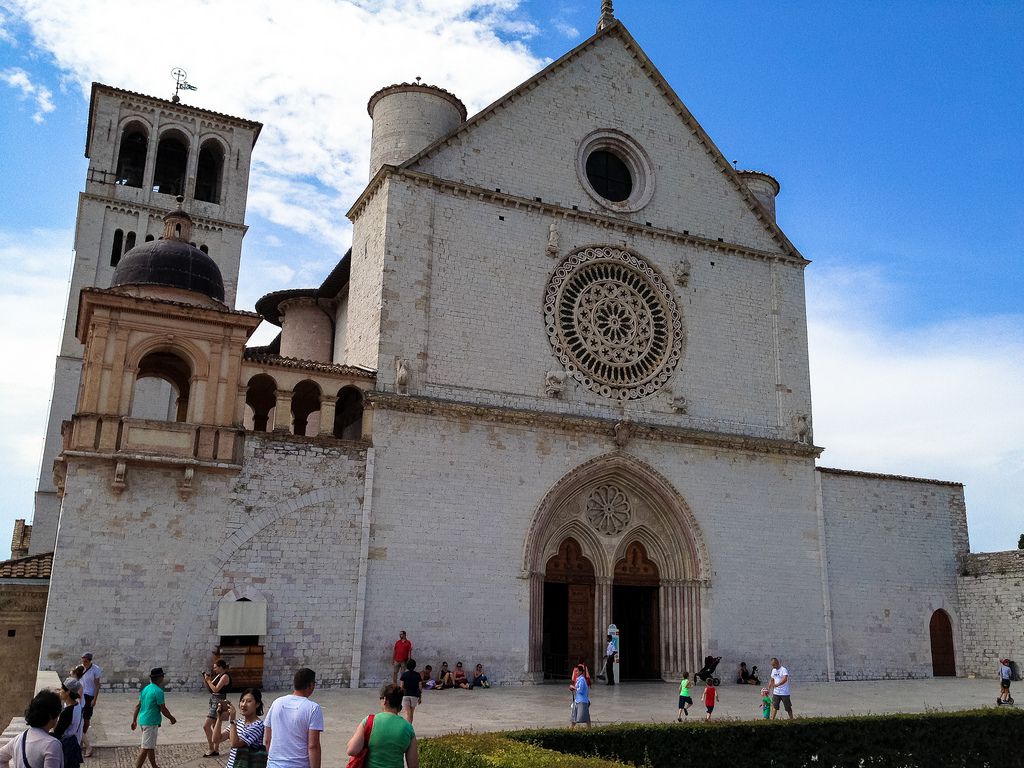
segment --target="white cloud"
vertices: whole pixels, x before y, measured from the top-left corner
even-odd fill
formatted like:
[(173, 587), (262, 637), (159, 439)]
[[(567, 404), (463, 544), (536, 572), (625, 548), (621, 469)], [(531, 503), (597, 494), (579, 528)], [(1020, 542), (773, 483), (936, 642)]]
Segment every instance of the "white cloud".
[(580, 37), (580, 32), (575, 26), (565, 21), (555, 19), (552, 23), (555, 30), (570, 40), (574, 40)]
[[(32, 82), (27, 72), (20, 68), (9, 68), (0, 72), (0, 81), (20, 91), (22, 99), (32, 99), (35, 103), (36, 110), (32, 119), (37, 123), (43, 123), (45, 114), (55, 110), (55, 106), (52, 100), (52, 92), (44, 86), (39, 86)], [(4, 30), (0, 27), (0, 39), (4, 39)]]
[[(411, 81), (417, 76), (456, 93), (473, 112), (541, 68), (545, 63), (531, 54), (523, 42), (537, 30), (517, 12), (518, 0), (392, 0), (360, 1), (297, 0), (285, 6), (275, 0), (249, 0), (244, 3), (180, 0), (169, 22), (165, 8), (125, 0), (8, 0), (9, 6), (31, 30), (35, 46), (51, 55), (59, 67), (77, 80), (84, 94), (92, 80), (168, 97), (174, 91), (170, 68), (183, 65), (199, 91), (184, 94), (187, 102), (266, 123), (255, 151), (249, 209), (280, 225), (318, 238), (340, 255), (350, 238), (344, 213), (367, 181), (370, 122), (365, 105), (374, 91), (393, 82)], [(117, 18), (116, 44), (111, 44), (110, 18)]]
[(814, 408), (815, 443), (825, 446), (822, 465), (963, 482), (966, 487), (972, 548), (986, 550), (1011, 548), (1024, 527), (1019, 511), (1019, 499), (1024, 497), (1024, 455), (1020, 435), (1024, 433), (1024, 316), (994, 317), (967, 317), (912, 329), (897, 329), (886, 312), (898, 290), (876, 271), (864, 273), (816, 268), (808, 272), (808, 317)]

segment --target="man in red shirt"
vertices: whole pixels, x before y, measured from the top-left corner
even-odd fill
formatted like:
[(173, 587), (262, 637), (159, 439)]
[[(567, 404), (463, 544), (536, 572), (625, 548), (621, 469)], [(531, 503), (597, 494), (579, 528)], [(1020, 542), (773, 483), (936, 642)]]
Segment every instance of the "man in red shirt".
[(411, 642), (407, 638), (406, 632), (404, 630), (400, 632), (399, 640), (394, 645), (392, 668), (393, 666), (393, 684), (397, 684), (398, 675), (405, 669), (405, 665), (411, 656), (413, 647)]

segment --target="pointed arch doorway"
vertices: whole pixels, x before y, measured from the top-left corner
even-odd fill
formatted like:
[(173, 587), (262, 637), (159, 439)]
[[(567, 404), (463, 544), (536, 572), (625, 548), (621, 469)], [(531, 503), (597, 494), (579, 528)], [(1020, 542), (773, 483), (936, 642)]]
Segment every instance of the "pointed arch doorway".
[(568, 537), (562, 541), (556, 553), (547, 561), (544, 578), (543, 653), (543, 672), (545, 678), (556, 679), (568, 677), (572, 666), (582, 660), (589, 665), (594, 645), (594, 621), (595, 575), (593, 563), (583, 555), (582, 549), (575, 539)]
[[(606, 628), (619, 614), (629, 666), (621, 671), (624, 678), (674, 679), (684, 670), (698, 669), (702, 651), (701, 604), (710, 568), (706, 546), (693, 513), (669, 482), (646, 463), (618, 451), (590, 460), (569, 473), (550, 490), (539, 505), (525, 537), (522, 578), (529, 580), (530, 619), (526, 672), (530, 679), (540, 680), (570, 666), (573, 656), (590, 640), (589, 652), (582, 657), (598, 669), (603, 656)], [(590, 594), (592, 611), (588, 613), (585, 603)], [(563, 646), (562, 660), (553, 658)]]

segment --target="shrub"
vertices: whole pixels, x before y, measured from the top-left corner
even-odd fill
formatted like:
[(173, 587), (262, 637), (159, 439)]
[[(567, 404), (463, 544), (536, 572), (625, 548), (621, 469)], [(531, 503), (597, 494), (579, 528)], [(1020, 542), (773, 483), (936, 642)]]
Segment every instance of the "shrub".
[(547, 749), (528, 743), (505, 738), (503, 734), (473, 734), (469, 735), (456, 735), (424, 740), (420, 742), (420, 764), (426, 768), (627, 768), (624, 764), (597, 757), (587, 757), (563, 753)]

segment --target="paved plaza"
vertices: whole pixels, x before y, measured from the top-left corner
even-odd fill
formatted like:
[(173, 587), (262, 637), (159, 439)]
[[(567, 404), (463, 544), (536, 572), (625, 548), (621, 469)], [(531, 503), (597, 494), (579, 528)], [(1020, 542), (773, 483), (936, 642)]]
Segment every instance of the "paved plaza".
[[(968, 709), (995, 705), (996, 680), (939, 678), (922, 680), (827, 683), (794, 683), (793, 700), (796, 716), (833, 716)], [(570, 695), (566, 685), (549, 684), (534, 686), (498, 687), (482, 690), (427, 691), (415, 718), (414, 728), (421, 738), (462, 731), (474, 732), (567, 725)], [(593, 686), (591, 713), (596, 725), (624, 722), (674, 722), (678, 687), (668, 683), (629, 683), (611, 688), (598, 683)], [(179, 723), (161, 728), (158, 761), (161, 768), (218, 768), (216, 759), (203, 759), (204, 739), (202, 728), (207, 708), (207, 696), (199, 692), (167, 694), (167, 705)], [(131, 768), (139, 738), (129, 730), (137, 695), (133, 693), (104, 693), (91, 732), (98, 748), (83, 768)], [(375, 689), (316, 690), (313, 697), (324, 709), (323, 768), (339, 768), (345, 764), (344, 746), (359, 719), (378, 709)], [(715, 719), (755, 719), (760, 717), (759, 687), (723, 683), (719, 690), (720, 701), (714, 713)], [(695, 705), (690, 718), (703, 718), (703, 709)], [(265, 693), (267, 704), (283, 692)], [(697, 702), (702, 688), (698, 684), (694, 698)], [(224, 765), (226, 749), (218, 762)]]

